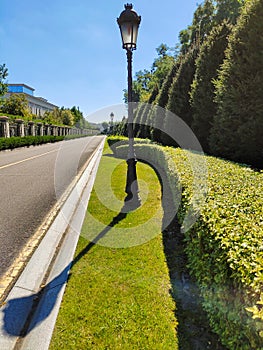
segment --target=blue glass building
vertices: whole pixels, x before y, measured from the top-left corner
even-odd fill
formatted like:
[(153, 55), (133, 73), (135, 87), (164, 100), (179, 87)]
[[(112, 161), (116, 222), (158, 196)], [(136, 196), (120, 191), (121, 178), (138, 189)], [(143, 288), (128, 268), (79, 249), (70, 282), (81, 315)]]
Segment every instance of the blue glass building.
[(24, 84), (8, 84), (8, 92), (11, 93), (24, 93), (33, 96), (34, 94), (34, 89)]

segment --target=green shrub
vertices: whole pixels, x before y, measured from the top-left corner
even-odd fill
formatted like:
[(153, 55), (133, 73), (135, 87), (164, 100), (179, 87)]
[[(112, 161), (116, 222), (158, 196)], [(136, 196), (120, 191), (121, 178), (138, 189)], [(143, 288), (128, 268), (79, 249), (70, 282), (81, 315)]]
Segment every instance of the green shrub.
[[(253, 320), (253, 314), (247, 311), (252, 307), (256, 310), (263, 284), (263, 250), (262, 241), (263, 235), (262, 220), (263, 180), (262, 173), (256, 173), (249, 168), (212, 157), (206, 157), (209, 171), (208, 188), (208, 194), (205, 204), (201, 210), (199, 219), (194, 226), (185, 235), (190, 270), (197, 280), (201, 288), (204, 299), (204, 307), (209, 314), (211, 326), (220, 336), (223, 343), (231, 349), (238, 349), (247, 350), (263, 348), (263, 341), (259, 335), (263, 328), (263, 318)], [(182, 155), (187, 152), (179, 149), (171, 152), (175, 163), (180, 172), (180, 178), (183, 188), (188, 191), (188, 202), (191, 197), (191, 167), (181, 160)]]
[[(128, 145), (128, 141), (127, 137), (119, 136), (111, 136), (107, 138), (107, 141), (110, 147), (115, 154), (116, 150), (116, 147), (119, 147), (124, 145)], [(145, 144), (151, 143), (151, 141), (147, 139), (143, 139), (135, 138), (134, 140), (136, 144), (142, 143)], [(124, 158), (128, 155), (127, 154), (123, 156), (125, 157)]]
[(11, 149), (12, 149), (20, 147), (28, 147), (32, 145), (40, 145), (46, 143), (52, 143), (60, 141), (73, 139), (76, 138), (84, 137), (87, 135), (78, 135), (58, 136), (46, 135), (44, 136), (34, 136), (16, 137), (4, 138), (0, 138), (0, 150)]

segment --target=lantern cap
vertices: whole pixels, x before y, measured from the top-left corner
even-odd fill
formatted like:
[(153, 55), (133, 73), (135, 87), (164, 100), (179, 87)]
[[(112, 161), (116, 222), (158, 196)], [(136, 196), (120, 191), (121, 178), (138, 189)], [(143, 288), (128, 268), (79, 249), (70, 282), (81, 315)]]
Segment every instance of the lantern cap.
[(119, 18), (117, 20), (119, 25), (124, 24), (122, 23), (129, 22), (136, 23), (139, 25), (141, 21), (141, 16), (137, 16), (139, 15), (133, 10), (133, 5), (127, 3), (127, 4), (123, 6), (125, 6), (125, 10), (121, 13)]

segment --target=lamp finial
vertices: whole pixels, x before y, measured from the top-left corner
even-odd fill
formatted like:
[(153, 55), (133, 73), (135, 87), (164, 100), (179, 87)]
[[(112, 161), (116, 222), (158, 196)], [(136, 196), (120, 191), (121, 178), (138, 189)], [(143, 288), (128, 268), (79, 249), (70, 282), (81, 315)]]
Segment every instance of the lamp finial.
[(132, 4), (127, 3), (125, 6), (126, 11), (127, 9), (132, 10), (133, 6)]

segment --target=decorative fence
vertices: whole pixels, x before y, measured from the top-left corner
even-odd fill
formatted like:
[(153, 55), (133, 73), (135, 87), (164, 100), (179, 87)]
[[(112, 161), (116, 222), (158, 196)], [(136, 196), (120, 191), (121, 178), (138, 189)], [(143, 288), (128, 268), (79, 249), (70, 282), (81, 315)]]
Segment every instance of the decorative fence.
[(40, 136), (49, 135), (56, 136), (79, 135), (94, 135), (99, 133), (99, 131), (95, 129), (83, 129), (72, 127), (51, 125), (38, 122), (38, 123), (32, 122), (34, 121), (25, 122), (21, 119), (17, 119), (13, 122), (9, 122), (9, 117), (5, 116), (0, 116), (0, 137), (9, 138), (9, 137), (18, 136), (22, 137), (25, 136)]

